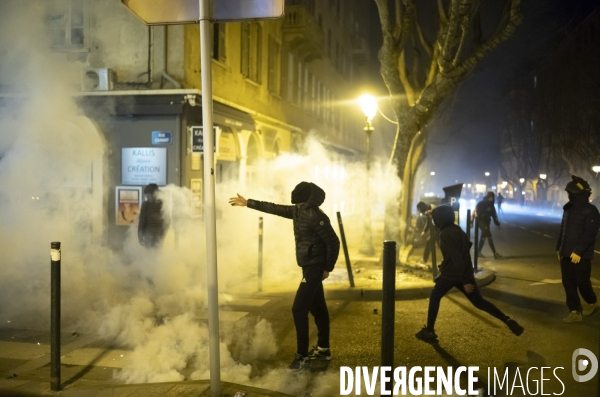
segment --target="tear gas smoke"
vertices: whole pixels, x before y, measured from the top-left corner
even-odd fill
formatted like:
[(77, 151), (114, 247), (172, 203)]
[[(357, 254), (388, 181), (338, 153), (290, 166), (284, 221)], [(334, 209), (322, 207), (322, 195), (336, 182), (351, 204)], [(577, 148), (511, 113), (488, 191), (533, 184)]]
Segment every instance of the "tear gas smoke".
[[(97, 214), (94, 207), (92, 163), (104, 159), (105, 137), (76, 104), (72, 95), (82, 63), (69, 60), (68, 54), (51, 51), (44, 28), (46, 1), (0, 1), (0, 89), (23, 93), (0, 103), (0, 238), (4, 250), (0, 268), (0, 325), (24, 329), (49, 329), (49, 242), (62, 241), (62, 326), (94, 335), (133, 351), (124, 368), (114, 374), (117, 380), (128, 383), (173, 381), (208, 378), (209, 373), (204, 254), (204, 226), (192, 217), (191, 193), (187, 188), (170, 185), (160, 189), (165, 213), (172, 221), (163, 248), (152, 251), (138, 244), (136, 226), (129, 227), (122, 250), (112, 250), (94, 231), (98, 217), (105, 223), (113, 220), (107, 213)], [(265, 216), (264, 249), (264, 289), (300, 278), (301, 273), (295, 262), (292, 225), (289, 220), (227, 205), (228, 199), (238, 192), (246, 197), (288, 204), (292, 188), (302, 180), (315, 182), (328, 193), (323, 207), (337, 230), (335, 211), (342, 211), (349, 244), (356, 242), (360, 236), (366, 189), (370, 189), (372, 201), (383, 202), (387, 194), (396, 194), (400, 182), (375, 164), (372, 168), (370, 186), (366, 186), (364, 164), (345, 162), (328, 153), (315, 139), (306, 141), (306, 155), (284, 154), (273, 160), (256, 163), (244, 186), (237, 180), (220, 182), (216, 189), (220, 303), (227, 303), (237, 294), (256, 292), (257, 235), (258, 217)], [(338, 373), (319, 377), (310, 384), (307, 377), (288, 378), (288, 371), (281, 369), (253, 373), (252, 363), (274, 358), (279, 343), (268, 321), (246, 318), (233, 323), (222, 322), (221, 347), (222, 380), (298, 394), (312, 388), (316, 396), (338, 385)], [(106, 202), (108, 186), (118, 184), (105, 178), (103, 190)], [(382, 222), (382, 213), (374, 211), (375, 221)]]

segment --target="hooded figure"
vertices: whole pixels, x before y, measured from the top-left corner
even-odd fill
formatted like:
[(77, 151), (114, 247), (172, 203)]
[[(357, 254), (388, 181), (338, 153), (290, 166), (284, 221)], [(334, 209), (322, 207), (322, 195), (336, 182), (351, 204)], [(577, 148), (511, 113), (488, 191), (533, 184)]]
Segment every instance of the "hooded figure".
[(440, 229), (439, 236), (439, 245), (443, 256), (443, 260), (439, 267), (440, 273), (435, 280), (435, 285), (430, 295), (427, 324), (424, 328), (415, 335), (419, 340), (432, 341), (437, 339), (434, 328), (442, 297), (455, 287), (461, 291), (474, 306), (504, 322), (515, 335), (520, 335), (523, 331), (523, 327), (500, 311), (496, 306), (483, 298), (476, 284), (470, 253), (471, 244), (465, 232), (455, 223), (455, 216), (453, 208), (447, 205), (442, 205), (435, 208), (432, 212), (433, 221), (436, 227)]
[(155, 184), (150, 184), (144, 188), (144, 193), (147, 199), (142, 204), (140, 212), (138, 228), (138, 238), (141, 245), (148, 247), (157, 247), (161, 245), (167, 230), (169, 226), (162, 213), (163, 202), (158, 197), (159, 187)]
[[(596, 207), (588, 202), (591, 194), (591, 189), (587, 181), (573, 174), (572, 181), (567, 184), (565, 189), (568, 193), (569, 201), (563, 208), (563, 215), (556, 247), (557, 254), (561, 264), (562, 281), (566, 296), (566, 304), (570, 311), (569, 315), (562, 320), (566, 322), (582, 321), (582, 315), (588, 316), (593, 313), (597, 299), (590, 280), (591, 274), (591, 260), (593, 259), (596, 237), (598, 233), (600, 221), (600, 216)], [(586, 303), (582, 309), (579, 293)]]
[[(246, 206), (253, 209), (287, 218), (292, 219), (295, 239), (296, 262), (302, 269), (302, 279), (297, 291), (292, 310), (297, 336), (297, 352), (289, 368), (300, 371), (310, 368), (310, 360), (330, 360), (331, 356), (329, 340), (329, 316), (324, 294), (322, 281), (329, 276), (329, 272), (333, 271), (339, 254), (340, 242), (330, 223), (329, 217), (318, 207), (325, 201), (325, 193), (316, 183), (302, 182), (296, 186), (291, 195), (291, 201), (293, 205), (283, 205), (243, 198), (239, 195), (229, 201), (232, 206)], [(309, 312), (313, 315), (318, 331), (318, 344), (309, 354), (309, 327), (308, 316)]]
[(491, 220), (493, 220), (496, 226), (500, 227), (500, 222), (499, 222), (494, 204), (495, 200), (495, 194), (492, 192), (488, 192), (485, 198), (478, 203), (471, 218), (472, 222), (476, 217), (478, 221), (478, 226), (481, 235), (477, 246), (478, 248), (478, 256), (483, 258), (482, 250), (486, 240), (487, 239), (492, 250), (495, 259), (499, 259), (503, 257), (496, 250), (491, 232)]
[[(427, 264), (428, 260), (434, 245), (431, 239), (431, 234), (427, 235), (429, 231), (429, 223), (427, 217), (430, 216), (430, 212), (436, 207), (432, 204), (427, 204), (424, 202), (420, 201), (416, 206), (420, 214), (424, 215), (425, 221), (420, 236), (423, 237), (427, 236), (423, 253), (422, 264)], [(437, 239), (437, 229), (434, 229), (434, 238)]]

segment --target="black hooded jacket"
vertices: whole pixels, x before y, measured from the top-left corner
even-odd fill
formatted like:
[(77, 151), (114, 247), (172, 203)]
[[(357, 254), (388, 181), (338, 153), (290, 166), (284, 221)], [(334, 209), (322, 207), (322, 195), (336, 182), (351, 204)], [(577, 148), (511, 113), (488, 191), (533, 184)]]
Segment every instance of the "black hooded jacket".
[(594, 252), (594, 246), (600, 223), (600, 215), (596, 207), (589, 202), (588, 195), (573, 195), (572, 199), (563, 207), (564, 211), (560, 230), (557, 242), (556, 249), (562, 257), (569, 257), (573, 253), (577, 254), (583, 259), (592, 259)]
[(311, 193), (309, 199), (299, 208), (295, 205), (282, 205), (249, 199), (247, 201), (247, 206), (253, 209), (287, 218), (292, 219), (295, 239), (297, 264), (301, 267), (317, 265), (324, 265), (326, 271), (333, 271), (339, 254), (340, 242), (330, 223), (329, 217), (318, 208), (325, 201), (325, 192), (315, 184), (311, 183)]
[(471, 243), (468, 239), (466, 234), (459, 226), (454, 223), (455, 217), (454, 211), (450, 206), (442, 205), (435, 208), (432, 213), (433, 222), (440, 230), (439, 238), (440, 246), (443, 256), (443, 260), (439, 267), (441, 276), (447, 279), (461, 282), (465, 285), (474, 282), (474, 275), (472, 262), (470, 254)]
[(490, 226), (492, 218), (497, 226), (501, 225), (500, 224), (498, 219), (496, 210), (494, 206), (494, 200), (490, 200), (487, 198), (485, 198), (477, 204), (475, 209), (480, 226), (481, 225)]

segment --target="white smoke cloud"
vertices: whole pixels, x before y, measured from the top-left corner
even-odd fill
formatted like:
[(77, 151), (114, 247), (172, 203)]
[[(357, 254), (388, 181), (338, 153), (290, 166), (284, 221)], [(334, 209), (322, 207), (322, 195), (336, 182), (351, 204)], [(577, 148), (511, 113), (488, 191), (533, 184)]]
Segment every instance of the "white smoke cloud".
[[(48, 329), (49, 325), (49, 242), (62, 241), (62, 311), (64, 327), (95, 335), (132, 351), (124, 369), (115, 372), (116, 380), (127, 383), (177, 381), (187, 379), (206, 379), (209, 375), (204, 224), (192, 217), (190, 189), (170, 185), (160, 190), (165, 212), (172, 222), (162, 250), (149, 250), (139, 245), (135, 226), (129, 229), (122, 249), (117, 252), (92, 235), (92, 205), (90, 159), (106, 150), (104, 140), (89, 129), (89, 122), (73, 99), (74, 80), (83, 64), (51, 49), (44, 27), (46, 2), (31, 0), (5, 0), (0, 2), (0, 90), (24, 93), (0, 104), (0, 238), (4, 250), (0, 268), (0, 322), (18, 328)], [(264, 216), (264, 289), (291, 288), (289, 280), (299, 280), (301, 273), (295, 262), (293, 230), (290, 220), (228, 205), (228, 199), (238, 193), (250, 198), (289, 204), (291, 189), (301, 181), (314, 181), (327, 192), (323, 208), (337, 231), (336, 211), (343, 211), (348, 244), (355, 244), (360, 237), (367, 190), (373, 200), (382, 201), (400, 185), (397, 180), (386, 176), (378, 165), (373, 165), (370, 186), (366, 185), (364, 163), (344, 161), (326, 150), (314, 138), (306, 142), (306, 155), (284, 154), (273, 160), (255, 165), (255, 171), (244, 188), (238, 181), (225, 181), (216, 187), (220, 303), (226, 303), (236, 295), (257, 292), (258, 216)], [(339, 381), (338, 377), (293, 375), (282, 368), (253, 372), (253, 365), (276, 358), (279, 343), (269, 322), (247, 316), (240, 321), (221, 324), (221, 363), (223, 380), (297, 394), (312, 389), (316, 395), (327, 395)], [(383, 214), (375, 211), (373, 215), (380, 222)]]

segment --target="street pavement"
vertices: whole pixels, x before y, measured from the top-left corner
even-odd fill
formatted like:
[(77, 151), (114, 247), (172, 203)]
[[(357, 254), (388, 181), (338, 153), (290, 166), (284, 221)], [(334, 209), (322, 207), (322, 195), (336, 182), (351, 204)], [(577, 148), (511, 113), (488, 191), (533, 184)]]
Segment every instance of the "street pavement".
[[(430, 344), (418, 340), (413, 336), (426, 322), (428, 293), (433, 285), (431, 272), (418, 265), (421, 253), (418, 247), (397, 271), (396, 289), (394, 366), (480, 366), (478, 387), (487, 390), (488, 371), (502, 373), (507, 369), (512, 390), (497, 391), (494, 395), (534, 395), (536, 385), (540, 386), (540, 367), (564, 368), (555, 370), (562, 383), (546, 370), (543, 393), (570, 396), (597, 396), (598, 375), (586, 383), (575, 382), (571, 373), (571, 360), (574, 349), (585, 348), (598, 354), (600, 314), (596, 313), (580, 323), (566, 324), (561, 321), (567, 313), (554, 247), (560, 219), (554, 214), (514, 208), (507, 212), (501, 215), (502, 229), (492, 229), (497, 248), (505, 257), (494, 261), (488, 246), (484, 247), (485, 258), (479, 260), (482, 271), (478, 276), (483, 296), (525, 327), (525, 333), (517, 338), (499, 321), (476, 309), (456, 289), (443, 299), (436, 327), (440, 343)], [(325, 283), (331, 322), (332, 361), (308, 373), (294, 375), (285, 370), (295, 351), (295, 332), (290, 310), (298, 280), (265, 284), (262, 293), (243, 291), (221, 306), (222, 333), (265, 319), (271, 324), (278, 350), (271, 359), (252, 363), (252, 386), (225, 382), (222, 395), (232, 396), (240, 390), (247, 396), (334, 396), (340, 393), (340, 367), (378, 366), (381, 360), (381, 278), (380, 246), (373, 257), (362, 256), (349, 247), (356, 287), (350, 287), (342, 255), (335, 271)], [(190, 368), (185, 381), (127, 385), (114, 376), (123, 366), (131, 350), (93, 336), (67, 332), (62, 337), (62, 392), (50, 392), (49, 343), (48, 331), (0, 328), (0, 395), (131, 396), (210, 396), (209, 381), (189, 381)], [(229, 347), (234, 359), (243, 360), (234, 340)], [(600, 290), (598, 269), (595, 263), (593, 273), (594, 289)], [(311, 341), (316, 341), (316, 331), (311, 324)], [(518, 374), (529, 389), (519, 387)], [(375, 233), (374, 241), (382, 240), (380, 234)]]

